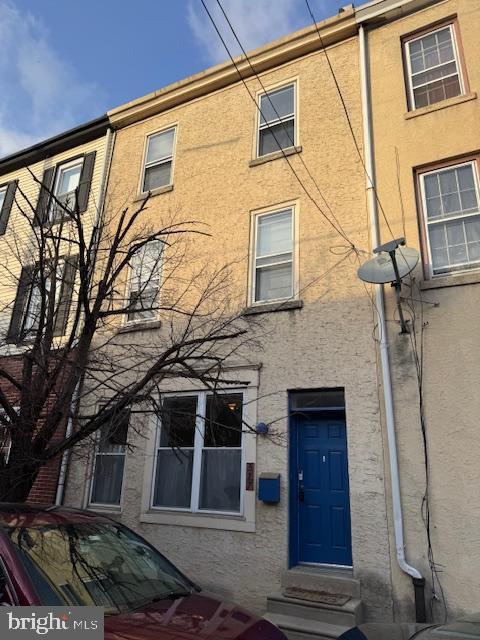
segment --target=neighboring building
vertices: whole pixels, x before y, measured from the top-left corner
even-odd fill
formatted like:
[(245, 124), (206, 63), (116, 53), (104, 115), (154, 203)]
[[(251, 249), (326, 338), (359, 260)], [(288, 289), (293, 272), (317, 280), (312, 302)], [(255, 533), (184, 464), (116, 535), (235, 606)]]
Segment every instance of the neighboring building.
[[(108, 119), (104, 116), (0, 160), (0, 250), (2, 257), (0, 269), (0, 367), (16, 380), (21, 381), (24, 354), (29, 348), (29, 337), (38, 325), (40, 297), (37, 293), (35, 277), (30, 277), (39, 258), (39, 244), (33, 240), (35, 227), (26, 219), (38, 216), (38, 224), (55, 224), (58, 211), (50, 197), (52, 192), (59, 201), (70, 204), (78, 186), (79, 211), (84, 215), (86, 232), (91, 228), (100, 200), (104, 181)], [(67, 330), (75, 275), (75, 261), (71, 256), (65, 260), (61, 285), (58, 289), (60, 310), (55, 322), (55, 334), (60, 340)], [(56, 497), (59, 475), (60, 459), (55, 459), (41, 469), (29, 497), (31, 502), (53, 503)], [(12, 403), (16, 403), (16, 388), (2, 375), (1, 387)], [(65, 421), (55, 438), (62, 438), (66, 426)], [(3, 442), (3, 450), (8, 455), (8, 442)], [(52, 400), (58, 390), (54, 389), (51, 396)], [(41, 189), (35, 178), (44, 185)], [(67, 253), (73, 253), (70, 246)]]
[[(405, 13), (389, 23), (382, 25), (373, 5), (357, 9), (357, 19), (380, 24), (368, 30), (372, 125), (378, 195), (395, 236), (405, 236), (409, 246), (421, 250), (421, 263), (416, 270), (413, 288), (404, 287), (406, 317), (415, 317), (419, 355), (423, 322), (423, 366), (422, 394), (428, 452), (431, 543), (450, 617), (478, 610), (478, 576), (480, 572), (480, 545), (477, 529), (480, 507), (475, 488), (480, 480), (477, 456), (479, 445), (480, 323), (480, 193), (479, 189), (480, 109), (480, 59), (479, 54), (480, 4), (479, 0), (451, 0), (433, 3), (411, 14)], [(410, 336), (400, 335), (394, 314), (393, 295), (387, 293), (388, 341), (390, 350), (406, 548), (409, 562), (419, 568), (431, 586), (427, 536), (421, 513), (425, 484), (425, 464), (422, 431), (419, 416), (419, 392)], [(393, 598), (402, 616), (411, 595), (411, 586), (392, 562)], [(379, 211), (382, 242), (393, 239), (382, 215)], [(442, 604), (433, 602), (436, 619), (443, 619)], [(436, 594), (443, 597), (437, 583)]]

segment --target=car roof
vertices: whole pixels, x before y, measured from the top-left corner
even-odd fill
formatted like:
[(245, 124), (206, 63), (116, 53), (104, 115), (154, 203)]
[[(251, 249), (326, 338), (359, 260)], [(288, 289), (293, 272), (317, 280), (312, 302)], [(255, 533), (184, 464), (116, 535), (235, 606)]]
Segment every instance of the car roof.
[(0, 502), (0, 524), (7, 527), (22, 526), (34, 526), (56, 525), (74, 523), (90, 523), (97, 522), (110, 523), (113, 521), (107, 516), (89, 511), (54, 505), (43, 505), (19, 503), (4, 503)]

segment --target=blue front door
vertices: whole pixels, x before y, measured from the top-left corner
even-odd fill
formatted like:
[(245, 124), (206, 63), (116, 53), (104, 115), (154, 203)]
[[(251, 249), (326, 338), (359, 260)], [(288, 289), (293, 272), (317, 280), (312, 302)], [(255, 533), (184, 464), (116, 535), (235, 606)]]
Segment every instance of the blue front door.
[(334, 564), (352, 566), (352, 558), (346, 426), (343, 412), (332, 413), (322, 412), (305, 413), (293, 417), (293, 427), (296, 432), (296, 469), (292, 470), (291, 479), (294, 483), (292, 499), (293, 536), (297, 538), (293, 542), (297, 562)]

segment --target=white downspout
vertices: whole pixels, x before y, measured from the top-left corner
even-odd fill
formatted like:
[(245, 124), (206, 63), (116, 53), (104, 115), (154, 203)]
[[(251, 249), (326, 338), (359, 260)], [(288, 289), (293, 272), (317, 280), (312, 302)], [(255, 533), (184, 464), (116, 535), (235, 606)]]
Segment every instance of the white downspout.
[[(99, 217), (104, 205), (107, 185), (113, 151), (115, 136), (115, 132), (108, 127), (105, 142), (105, 153), (99, 199), (95, 224)], [(63, 503), (67, 470), (70, 454), (70, 450), (65, 450), (62, 455), (61, 463), (57, 487), (55, 502), (55, 506), (61, 506)], [(77, 384), (72, 398), (70, 415), (66, 427), (65, 438), (67, 438), (72, 434), (73, 428), (73, 416), (76, 411), (76, 407), (78, 400), (80, 382)]]
[[(375, 289), (375, 300), (378, 317), (378, 323), (380, 334), (380, 352), (383, 386), (391, 481), (395, 539), (397, 560), (400, 567), (405, 573), (415, 579), (423, 579), (421, 573), (407, 562), (405, 556), (403, 523), (398, 462), (396, 442), (392, 387), (391, 381), (387, 331), (383, 290), (383, 286), (377, 285)], [(368, 60), (366, 36), (364, 26), (360, 23), (359, 30), (361, 87), (365, 166), (367, 175), (366, 180), (367, 203), (370, 217), (371, 240), (373, 249), (380, 245), (380, 234), (379, 230), (377, 200), (375, 192), (374, 155), (371, 131), (372, 127), (369, 93)]]

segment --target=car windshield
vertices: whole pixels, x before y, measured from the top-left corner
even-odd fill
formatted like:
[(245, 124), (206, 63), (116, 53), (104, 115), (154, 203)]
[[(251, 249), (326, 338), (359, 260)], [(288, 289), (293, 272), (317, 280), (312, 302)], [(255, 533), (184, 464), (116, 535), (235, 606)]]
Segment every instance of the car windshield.
[(103, 606), (106, 615), (127, 612), (163, 598), (185, 595), (191, 591), (192, 586), (162, 555), (125, 527), (114, 523), (72, 523), (63, 525), (28, 527), (16, 527), (11, 530), (10, 536), (35, 587), (42, 604), (50, 606), (62, 605)]

